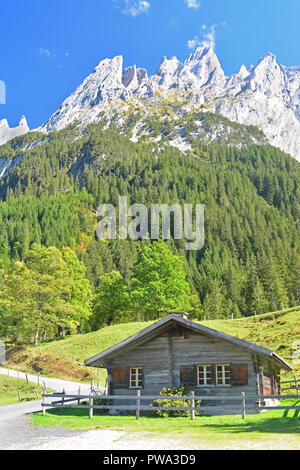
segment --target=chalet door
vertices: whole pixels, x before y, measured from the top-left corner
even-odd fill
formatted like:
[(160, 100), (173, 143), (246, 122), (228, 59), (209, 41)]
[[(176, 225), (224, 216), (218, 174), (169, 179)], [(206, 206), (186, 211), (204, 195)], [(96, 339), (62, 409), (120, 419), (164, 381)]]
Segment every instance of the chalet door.
[(265, 376), (263, 378), (263, 394), (266, 396), (270, 396), (272, 394), (271, 379)]

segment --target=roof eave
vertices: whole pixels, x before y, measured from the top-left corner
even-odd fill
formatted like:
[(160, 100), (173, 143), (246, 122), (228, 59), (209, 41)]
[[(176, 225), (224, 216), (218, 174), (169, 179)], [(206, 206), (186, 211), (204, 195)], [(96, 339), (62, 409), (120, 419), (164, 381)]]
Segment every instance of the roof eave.
[(289, 371), (293, 370), (293, 367), (287, 362), (276, 353), (274, 352), (272, 352), (272, 355), (274, 359), (278, 361), (284, 366), (283, 368)]
[[(121, 350), (138, 339), (142, 338), (150, 333), (157, 328), (163, 325), (169, 321), (172, 314), (170, 316), (156, 322), (145, 329), (140, 331), (137, 333), (117, 344), (86, 360), (84, 363), (87, 366), (96, 361), (105, 357), (109, 356), (109, 355)], [(176, 317), (173, 315), (174, 319)]]

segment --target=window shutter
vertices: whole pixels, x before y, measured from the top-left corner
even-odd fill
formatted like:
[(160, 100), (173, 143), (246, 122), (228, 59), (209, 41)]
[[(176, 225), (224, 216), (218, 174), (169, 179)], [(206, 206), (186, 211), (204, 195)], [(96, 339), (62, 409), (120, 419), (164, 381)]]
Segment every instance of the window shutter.
[(246, 364), (231, 364), (231, 384), (234, 386), (248, 385), (248, 365)]
[(193, 366), (181, 366), (180, 369), (180, 383), (184, 385), (195, 385), (196, 382), (195, 377), (195, 367)]
[(127, 385), (130, 389), (131, 384), (130, 383), (131, 378), (130, 367), (128, 367), (127, 370)]
[(128, 382), (127, 377), (126, 369), (122, 368), (115, 368), (113, 372), (113, 376), (114, 384), (115, 387), (127, 387)]
[(144, 368), (142, 368), (142, 388), (144, 388)]

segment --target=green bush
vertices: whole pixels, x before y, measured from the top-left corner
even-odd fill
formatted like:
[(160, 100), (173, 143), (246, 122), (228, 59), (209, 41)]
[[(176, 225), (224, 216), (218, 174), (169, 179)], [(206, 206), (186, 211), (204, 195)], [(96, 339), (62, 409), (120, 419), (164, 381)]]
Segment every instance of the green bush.
[[(166, 408), (171, 407), (190, 407), (190, 400), (182, 398), (184, 399), (158, 399), (151, 403), (151, 406), (164, 407)], [(161, 396), (175, 396), (182, 397), (190, 395), (192, 388), (187, 386), (182, 386), (178, 387), (168, 388), (164, 387), (159, 394)], [(190, 414), (190, 409), (185, 410), (153, 410), (153, 413), (157, 416), (180, 417), (188, 417)], [(195, 400), (195, 406), (198, 407), (200, 406), (200, 400)]]

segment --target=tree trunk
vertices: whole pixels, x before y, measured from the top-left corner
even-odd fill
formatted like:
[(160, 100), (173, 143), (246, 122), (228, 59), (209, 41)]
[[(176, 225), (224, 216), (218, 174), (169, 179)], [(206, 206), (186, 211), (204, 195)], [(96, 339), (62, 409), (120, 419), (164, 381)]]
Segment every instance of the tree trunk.
[(40, 328), (40, 322), (37, 324), (35, 336), (35, 340), (34, 344), (37, 345), (38, 343), (39, 334)]

